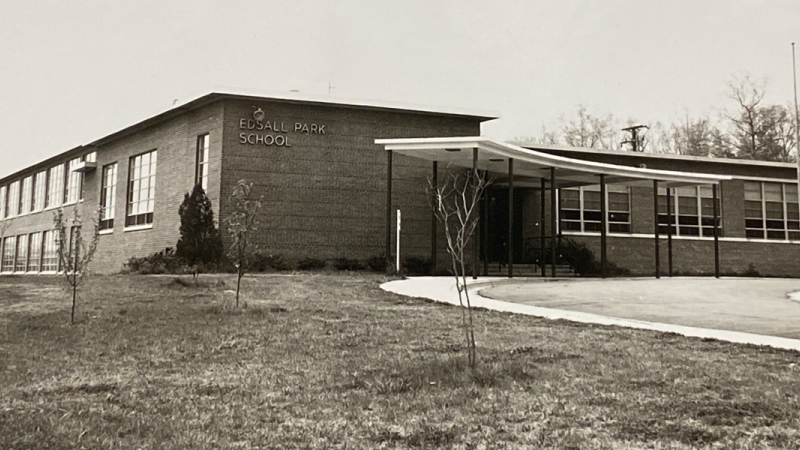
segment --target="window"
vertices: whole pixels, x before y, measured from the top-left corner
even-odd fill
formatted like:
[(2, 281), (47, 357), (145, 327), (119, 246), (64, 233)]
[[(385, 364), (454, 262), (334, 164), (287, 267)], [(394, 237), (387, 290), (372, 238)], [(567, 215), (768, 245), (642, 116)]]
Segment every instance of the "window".
[(32, 199), (32, 193), (33, 181), (32, 177), (27, 177), (23, 179), (22, 185), (22, 189), (20, 198), (19, 203), (19, 214), (26, 214), (30, 212), (31, 205)]
[(62, 204), (64, 188), (64, 164), (59, 165), (49, 169), (48, 188), (46, 202), (46, 207), (56, 207)]
[[(564, 188), (559, 191), (561, 200), (560, 222), (562, 230), (589, 232), (600, 232), (602, 225), (600, 185), (577, 188)], [(606, 185), (607, 222), (608, 231), (614, 233), (630, 233), (630, 200), (627, 186), (613, 185)]]
[(8, 191), (8, 195), (6, 203), (6, 217), (13, 217), (19, 214), (20, 185), (20, 181), (15, 181), (9, 185)]
[(126, 217), (126, 226), (132, 226), (153, 223), (153, 213), (154, 209), (157, 153), (154, 149), (153, 151), (131, 158), (129, 166), (129, 178)]
[[(6, 216), (6, 205), (7, 187), (5, 186), (0, 186), (0, 219), (4, 219)], [(1, 241), (0, 244), (2, 243)]]
[[(659, 208), (658, 218), (659, 222), (659, 234), (668, 235), (668, 224), (671, 228), (672, 235), (684, 236), (713, 237), (714, 233), (714, 205), (712, 188), (708, 186), (673, 188), (670, 206), (672, 216), (672, 224), (670, 225), (667, 213), (667, 197), (665, 188), (659, 188), (658, 204)], [(721, 223), (720, 197), (718, 194), (717, 205), (719, 217), (718, 221), (718, 234), (722, 236)]]
[(49, 272), (57, 272), (59, 267), (59, 263), (57, 241), (57, 233), (54, 229), (53, 231), (44, 231), (42, 239), (43, 243), (42, 264), (41, 270)]
[(35, 212), (40, 211), (44, 208), (44, 205), (46, 194), (47, 171), (42, 171), (37, 173), (35, 177), (33, 188), (31, 211)]
[(79, 200), (82, 187), (82, 177), (83, 173), (74, 171), (81, 162), (82, 158), (76, 158), (68, 162), (68, 168), (66, 188), (64, 194), (64, 203), (75, 203)]
[(42, 252), (42, 233), (33, 233), (29, 235), (29, 248), (28, 252), (29, 254), (29, 258), (28, 271), (33, 272), (40, 272), (40, 260)]
[(196, 171), (195, 184), (201, 184), (202, 189), (207, 191), (208, 187), (209, 168), (208, 164), (209, 158), (209, 150), (210, 138), (209, 134), (204, 134), (199, 136), (198, 137), (197, 142)]
[(16, 241), (16, 257), (15, 272), (25, 272), (27, 269), (27, 235), (18, 235)]
[(73, 270), (77, 248), (80, 236), (81, 228), (77, 226), (70, 227), (68, 241), (65, 243), (66, 247), (66, 257), (65, 266), (67, 272), (72, 272)]
[(13, 235), (9, 237), (6, 237), (3, 241), (3, 247), (2, 260), (0, 260), (0, 271), (5, 272), (12, 272), (14, 269), (15, 254), (16, 244), (16, 239)]
[(785, 240), (795, 240), (800, 239), (800, 212), (798, 208), (798, 200), (797, 185), (793, 183), (745, 182), (744, 190), (745, 196), (745, 228), (746, 236), (750, 238)]
[(100, 200), (100, 230), (113, 229), (114, 225), (115, 209), (115, 197), (117, 173), (117, 162), (103, 167), (102, 176), (102, 180)]

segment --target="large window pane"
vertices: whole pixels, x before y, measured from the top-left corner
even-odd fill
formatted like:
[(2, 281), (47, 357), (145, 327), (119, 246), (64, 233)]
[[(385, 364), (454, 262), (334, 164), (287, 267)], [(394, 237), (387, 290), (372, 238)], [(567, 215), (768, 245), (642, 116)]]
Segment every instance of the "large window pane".
[(126, 213), (126, 226), (149, 224), (153, 222), (153, 218), (156, 176), (156, 150), (144, 154), (133, 157), (130, 162), (128, 194), (128, 203)]

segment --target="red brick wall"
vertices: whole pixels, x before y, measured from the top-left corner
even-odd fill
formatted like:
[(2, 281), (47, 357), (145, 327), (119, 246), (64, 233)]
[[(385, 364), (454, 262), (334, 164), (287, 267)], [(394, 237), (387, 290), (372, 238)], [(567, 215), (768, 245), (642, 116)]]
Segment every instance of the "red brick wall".
[[(723, 275), (740, 274), (748, 270), (751, 263), (761, 275), (796, 277), (800, 274), (800, 245), (780, 242), (754, 242), (727, 240), (723, 238), (720, 242), (720, 271)], [(653, 237), (633, 237), (609, 236), (607, 242), (608, 260), (620, 267), (630, 270), (633, 275), (653, 275), (655, 270), (654, 250), (655, 244)], [(683, 275), (712, 275), (714, 271), (714, 258), (713, 239), (692, 239), (674, 238), (673, 243), (673, 270)], [(571, 240), (586, 244), (595, 254), (598, 259), (600, 254), (600, 236), (576, 235), (564, 235)], [(662, 276), (666, 276), (668, 267), (668, 246), (666, 237), (659, 239), (660, 267)]]
[[(263, 253), (281, 254), (290, 259), (308, 258), (365, 258), (382, 254), (385, 244), (385, 214), (387, 167), (387, 152), (373, 142), (377, 138), (453, 136), (480, 135), (479, 119), (361, 109), (333, 106), (261, 101), (228, 101), (225, 106), (224, 135), (224, 161), (222, 169), (222, 196), (226, 199), (239, 178), (254, 182), (256, 194), (264, 196), (258, 243)], [(431, 163), (395, 154), (393, 166), (393, 210), (400, 209), (403, 217), (402, 248), (406, 256), (430, 256), (431, 218), (425, 194), (426, 179), (432, 172)], [(283, 123), (290, 132), (280, 133), (240, 130), (240, 119), (251, 119), (257, 107), (266, 113), (265, 121)], [(240, 132), (285, 136), (292, 147), (241, 144)], [(325, 135), (294, 132), (294, 123), (320, 124), (325, 126)], [(221, 214), (228, 213), (224, 201)]]

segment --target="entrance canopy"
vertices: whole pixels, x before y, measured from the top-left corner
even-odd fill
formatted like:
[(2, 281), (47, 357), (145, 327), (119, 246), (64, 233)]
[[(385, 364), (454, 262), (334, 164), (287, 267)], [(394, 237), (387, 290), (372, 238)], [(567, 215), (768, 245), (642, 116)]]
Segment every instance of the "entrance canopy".
[(476, 168), (493, 174), (497, 182), (502, 183), (507, 175), (509, 159), (513, 159), (513, 168), (514, 183), (519, 186), (527, 183), (539, 183), (542, 179), (550, 181), (550, 168), (557, 168), (556, 188), (598, 184), (598, 175), (605, 174), (605, 183), (635, 186), (652, 186), (654, 179), (658, 181), (660, 187), (671, 188), (708, 184), (718, 184), (724, 180), (730, 180), (731, 176), (659, 170), (602, 163), (558, 156), (483, 137), (444, 137), (440, 138), (420, 138), (376, 139), (375, 143), (384, 146), (385, 150), (400, 154), (431, 161), (438, 161), (440, 165), (456, 167), (473, 168), (475, 153), (477, 153)]

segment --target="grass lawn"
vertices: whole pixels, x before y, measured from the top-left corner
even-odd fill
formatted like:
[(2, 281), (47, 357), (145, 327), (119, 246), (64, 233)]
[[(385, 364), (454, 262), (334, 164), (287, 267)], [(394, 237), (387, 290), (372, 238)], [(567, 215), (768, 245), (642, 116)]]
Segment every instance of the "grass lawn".
[(466, 369), (459, 309), (383, 292), (378, 285), (386, 279), (377, 275), (313, 274), (296, 276), (258, 276), (242, 280), (249, 307), (233, 311), (229, 293), (234, 277), (203, 276), (197, 287), (188, 278), (131, 276), (93, 277), (79, 294), (78, 324), (69, 326), (69, 300), (63, 279), (52, 277), (0, 277), (0, 449), (57, 448), (203, 449), (208, 448), (704, 448), (800, 448), (800, 354), (652, 332), (570, 323), (485, 311), (476, 312), (479, 370), (472, 374)]

